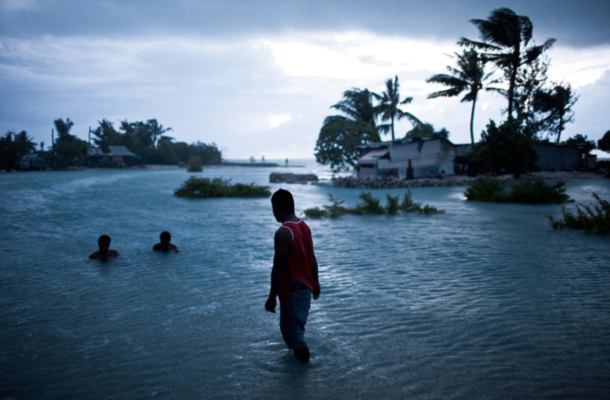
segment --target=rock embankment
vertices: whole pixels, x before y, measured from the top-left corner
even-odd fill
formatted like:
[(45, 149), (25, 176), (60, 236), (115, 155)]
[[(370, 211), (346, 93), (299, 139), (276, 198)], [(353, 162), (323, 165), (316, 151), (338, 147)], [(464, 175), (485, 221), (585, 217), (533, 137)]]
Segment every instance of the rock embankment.
[[(427, 187), (468, 186), (477, 178), (468, 176), (446, 176), (442, 178), (424, 178), (409, 180), (402, 180), (395, 177), (364, 177), (360, 178), (351, 176), (353, 177), (346, 177), (334, 178), (331, 182), (333, 186), (346, 188), (369, 189)], [(530, 180), (538, 178), (548, 181), (566, 181), (603, 179), (605, 175), (592, 172), (572, 172), (562, 171), (560, 172), (537, 172), (524, 174), (519, 178), (522, 180)], [(509, 182), (515, 180), (513, 175), (500, 175), (493, 177), (501, 182)]]
[(318, 176), (314, 174), (302, 174), (284, 173), (272, 172), (269, 177), (269, 182), (274, 183), (297, 183), (318, 182)]

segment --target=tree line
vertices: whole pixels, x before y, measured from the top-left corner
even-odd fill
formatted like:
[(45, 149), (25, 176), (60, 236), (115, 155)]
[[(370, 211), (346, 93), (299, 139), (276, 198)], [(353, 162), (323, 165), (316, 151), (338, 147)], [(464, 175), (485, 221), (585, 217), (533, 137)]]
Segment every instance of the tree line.
[[(572, 106), (579, 100), (569, 83), (549, 81), (547, 74), (550, 64), (546, 51), (555, 43), (555, 39), (549, 39), (537, 46), (533, 39), (533, 25), (529, 17), (520, 15), (507, 8), (493, 10), (488, 19), (474, 19), (470, 20), (479, 30), (479, 41), (462, 37), (457, 43), (463, 51), (454, 53), (455, 65), (446, 67), (448, 73), (434, 75), (425, 82), (442, 85), (447, 88), (427, 95), (429, 99), (463, 96), (460, 102), (472, 102), (470, 121), (470, 132), (471, 144), (475, 145), (473, 124), (477, 99), (481, 91), (495, 92), (506, 98), (508, 107), (502, 111), (507, 115), (507, 120), (500, 127), (488, 125), (494, 136), (508, 132), (517, 135), (511, 142), (525, 142), (533, 151), (532, 139), (547, 140), (554, 138), (558, 144), (567, 123), (573, 122)], [(412, 114), (400, 108), (412, 103), (413, 97), (400, 98), (398, 76), (385, 81), (386, 90), (379, 95), (366, 89), (353, 88), (344, 92), (342, 100), (331, 107), (345, 114), (328, 116), (323, 123), (316, 145), (315, 154), (317, 161), (337, 169), (356, 166), (358, 156), (357, 145), (380, 141), (381, 134), (391, 133), (391, 139), (395, 140), (394, 121), (406, 118), (413, 124), (413, 128), (404, 135), (408, 138), (438, 135), (446, 138), (450, 132), (443, 128), (437, 132), (430, 123), (424, 123)], [(484, 133), (480, 144), (484, 146), (491, 133)], [(590, 144), (586, 136), (579, 135), (576, 139)]]
[[(150, 119), (145, 122), (139, 121), (135, 122), (121, 121), (117, 130), (112, 122), (104, 118), (95, 129), (90, 130), (91, 139), (105, 154), (110, 152), (109, 146), (125, 146), (130, 152), (134, 153), (134, 158), (125, 161), (133, 165), (142, 164), (152, 164), (175, 165), (181, 163), (186, 163), (193, 157), (199, 157), (204, 165), (220, 164), (222, 160), (222, 154), (215, 143), (206, 144), (199, 141), (195, 143), (178, 142), (172, 137), (166, 135), (172, 128), (165, 128), (155, 119)], [(89, 142), (81, 139), (70, 132), (75, 123), (68, 118), (64, 120), (60, 118), (54, 121), (55, 129), (57, 136), (48, 151), (44, 151), (44, 142), (40, 144), (40, 150), (38, 154), (52, 166), (56, 167), (83, 166), (87, 165), (87, 149), (92, 146)], [(24, 130), (19, 133), (8, 131), (4, 137), (0, 137), (0, 169), (10, 170), (17, 167), (22, 156), (36, 151), (36, 145)]]

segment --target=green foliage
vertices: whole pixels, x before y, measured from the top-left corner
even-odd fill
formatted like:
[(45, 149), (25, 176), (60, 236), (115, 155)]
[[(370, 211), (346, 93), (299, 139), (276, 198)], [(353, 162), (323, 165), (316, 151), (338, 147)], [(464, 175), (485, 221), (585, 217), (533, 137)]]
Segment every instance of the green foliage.
[[(442, 85), (449, 88), (429, 94), (428, 98), (449, 97), (457, 96), (466, 90), (465, 96), (460, 100), (463, 102), (473, 101), (471, 113), (470, 126), (471, 142), (474, 146), (474, 135), (473, 126), (475, 106), (479, 91), (483, 89), (485, 81), (492, 75), (484, 73), (485, 60), (475, 50), (471, 49), (463, 52), (462, 54), (455, 53), (457, 60), (457, 68), (446, 66), (450, 74), (437, 74), (426, 80), (427, 83), (433, 83)], [(488, 87), (487, 90), (493, 90)]]
[(372, 142), (380, 141), (378, 130), (375, 124), (376, 111), (372, 103), (372, 94), (368, 90), (353, 89), (343, 92), (343, 100), (331, 107), (345, 113), (347, 117), (339, 115), (330, 116), (326, 118), (320, 131), (315, 150), (315, 158), (320, 164), (330, 165), (333, 170), (338, 170), (356, 166), (359, 153), (357, 146)]
[(352, 214), (361, 215), (368, 214), (379, 215), (384, 214), (388, 216), (395, 215), (400, 211), (407, 213), (432, 214), (441, 214), (446, 211), (427, 205), (423, 206), (419, 203), (413, 202), (411, 198), (411, 192), (407, 191), (402, 202), (399, 205), (399, 196), (393, 197), (386, 193), (387, 203), (385, 207), (380, 205), (380, 200), (373, 197), (370, 192), (362, 192), (359, 197), (363, 201), (354, 207), (350, 208), (343, 206), (344, 200), (337, 200), (330, 193), (329, 196), (331, 203), (330, 205), (325, 205), (321, 208), (317, 207), (306, 209), (304, 212), (307, 217), (312, 218), (320, 218), (325, 217), (336, 218), (345, 214)]
[(610, 152), (610, 130), (604, 134), (604, 136), (598, 142), (598, 148), (603, 151)]
[(406, 138), (416, 138), (436, 136), (447, 139), (449, 135), (449, 132), (445, 127), (438, 131), (435, 131), (433, 125), (429, 123), (422, 123), (420, 124), (416, 124), (411, 130), (406, 133)]
[(388, 216), (397, 214), (399, 210), (399, 196), (394, 197), (389, 194), (386, 194), (387, 199), (387, 203), (385, 209), (385, 211)]
[(421, 121), (412, 114), (399, 108), (399, 105), (411, 104), (413, 97), (407, 97), (402, 100), (400, 98), (398, 78), (396, 75), (393, 81), (392, 79), (386, 79), (386, 90), (381, 95), (373, 94), (373, 95), (380, 103), (376, 108), (381, 116), (382, 121), (389, 121), (391, 122), (379, 126), (379, 130), (384, 133), (391, 132), (392, 140), (395, 140), (395, 127), (394, 122), (403, 118), (407, 118), (413, 125), (421, 124)]
[(94, 143), (100, 147), (104, 152), (109, 152), (108, 146), (117, 146), (124, 145), (123, 140), (123, 136), (119, 132), (114, 129), (113, 123), (105, 119), (101, 120), (103, 121), (98, 121), (99, 125), (96, 129), (91, 131), (94, 137), (93, 139)]
[(221, 178), (201, 178), (192, 176), (186, 180), (180, 188), (175, 190), (174, 195), (178, 197), (189, 198), (210, 198), (231, 197), (244, 198), (267, 197), (271, 195), (267, 186), (260, 186), (253, 183), (249, 184), (231, 184), (229, 180), (224, 180)]
[(494, 173), (505, 171), (512, 174), (517, 177), (533, 168), (538, 158), (533, 142), (533, 133), (529, 127), (521, 127), (517, 120), (510, 118), (501, 125), (498, 128), (493, 120), (487, 126), (487, 132), (483, 131), (481, 137), (481, 142), (469, 155), (471, 159), (478, 162), (486, 169)]
[(359, 203), (356, 207), (357, 212), (364, 214), (384, 214), (385, 212), (384, 208), (380, 204), (380, 200), (373, 197), (370, 192), (362, 192), (359, 197), (364, 203)]
[(540, 204), (557, 204), (571, 201), (570, 197), (566, 194), (565, 183), (561, 181), (553, 184), (547, 184), (541, 179), (536, 179), (532, 181), (520, 181), (511, 186), (507, 201), (513, 203)]
[(328, 212), (324, 209), (320, 209), (319, 207), (313, 207), (315, 208), (311, 208), (304, 210), (304, 213), (307, 217), (312, 218), (319, 218), (326, 217), (328, 216)]
[(33, 152), (35, 150), (36, 146), (32, 139), (28, 136), (26, 131), (22, 131), (17, 133), (10, 131), (5, 134), (5, 136), (0, 138), (0, 168), (8, 171), (12, 170), (23, 155)]
[(200, 156), (192, 156), (188, 161), (187, 172), (202, 172), (203, 170), (202, 165), (202, 161)]
[(500, 182), (493, 178), (480, 176), (469, 186), (464, 194), (468, 200), (501, 203), (506, 201), (506, 194)]
[(541, 179), (537, 179), (530, 181), (520, 181), (511, 186), (508, 190), (504, 189), (499, 181), (493, 178), (487, 177), (478, 177), (471, 186), (467, 188), (465, 195), (468, 200), (488, 202), (503, 203), (542, 204), (547, 204), (560, 203), (572, 201), (566, 193), (565, 182), (559, 182), (552, 184), (547, 184)]
[(557, 143), (559, 143), (561, 134), (565, 128), (565, 124), (573, 121), (573, 113), (571, 110), (572, 106), (577, 102), (578, 98), (572, 90), (570, 85), (557, 84), (551, 89), (538, 89), (533, 96), (533, 107), (535, 111), (545, 114), (545, 116), (541, 121), (542, 128), (552, 134), (557, 136)]
[(566, 140), (567, 144), (575, 145), (579, 146), (580, 151), (578, 152), (582, 155), (588, 155), (592, 150), (596, 148), (595, 141), (588, 139), (587, 135), (578, 134), (573, 137)]
[(549, 221), (554, 230), (566, 228), (582, 230), (587, 233), (600, 234), (610, 234), (610, 202), (602, 199), (595, 192), (593, 195), (598, 204), (587, 205), (583, 204), (577, 205), (575, 211), (570, 210), (565, 207), (562, 208), (562, 215), (563, 219), (555, 220), (551, 214), (544, 215), (549, 219)]
[(61, 167), (82, 164), (84, 163), (86, 149), (89, 147), (89, 143), (69, 133), (74, 124), (68, 117), (65, 122), (64, 120), (60, 119), (55, 120), (54, 124), (57, 130), (58, 136), (54, 144), (53, 148), (57, 158), (57, 165)]

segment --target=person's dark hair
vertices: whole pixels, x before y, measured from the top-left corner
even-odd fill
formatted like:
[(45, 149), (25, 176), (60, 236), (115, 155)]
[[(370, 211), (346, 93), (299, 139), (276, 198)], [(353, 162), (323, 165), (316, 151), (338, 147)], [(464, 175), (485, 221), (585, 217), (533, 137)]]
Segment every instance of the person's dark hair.
[(169, 243), (171, 240), (171, 235), (169, 232), (165, 231), (163, 231), (160, 235), (160, 240), (162, 243), (165, 242)]
[(107, 241), (109, 243), (111, 242), (111, 238), (107, 235), (101, 235), (98, 240), (98, 245), (102, 245), (100, 244), (104, 241)]
[(285, 213), (294, 213), (294, 200), (292, 194), (288, 191), (283, 189), (279, 189), (273, 194), (271, 198), (272, 206), (280, 210)]

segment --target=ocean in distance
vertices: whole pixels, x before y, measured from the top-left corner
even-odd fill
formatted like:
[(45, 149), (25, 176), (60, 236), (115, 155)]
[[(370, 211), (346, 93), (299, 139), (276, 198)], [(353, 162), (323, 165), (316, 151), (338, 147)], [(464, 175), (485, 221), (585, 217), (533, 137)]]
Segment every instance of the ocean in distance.
[[(0, 174), (0, 300), (0, 399), (286, 399), (400, 398), (423, 399), (610, 398), (610, 239), (574, 231), (552, 231), (543, 214), (560, 212), (559, 205), (534, 206), (469, 202), (463, 197), (464, 187), (413, 188), (413, 199), (447, 210), (444, 215), (344, 216), (338, 219), (308, 220), (320, 266), (321, 298), (312, 304), (306, 335), (313, 356), (309, 365), (300, 365), (281, 340), (277, 315), (264, 312), (273, 254), (273, 234), (277, 228), (268, 199), (225, 199), (191, 200), (173, 197), (173, 190), (191, 175), (182, 169), (100, 170)], [(236, 182), (264, 184), (293, 191), (299, 216), (305, 208), (326, 204), (328, 192), (354, 206), (360, 190), (308, 185), (268, 184), (270, 171), (331, 174), (313, 161), (302, 161), (303, 168), (206, 167), (200, 176), (229, 178)], [(610, 181), (567, 182), (567, 193), (578, 201), (590, 202), (592, 191), (610, 199)], [(101, 233), (109, 234), (121, 257), (105, 262), (87, 259)], [(151, 249), (162, 230), (169, 230), (180, 254), (154, 254)], [(385, 193), (400, 194), (403, 190), (371, 190), (385, 204)]]

